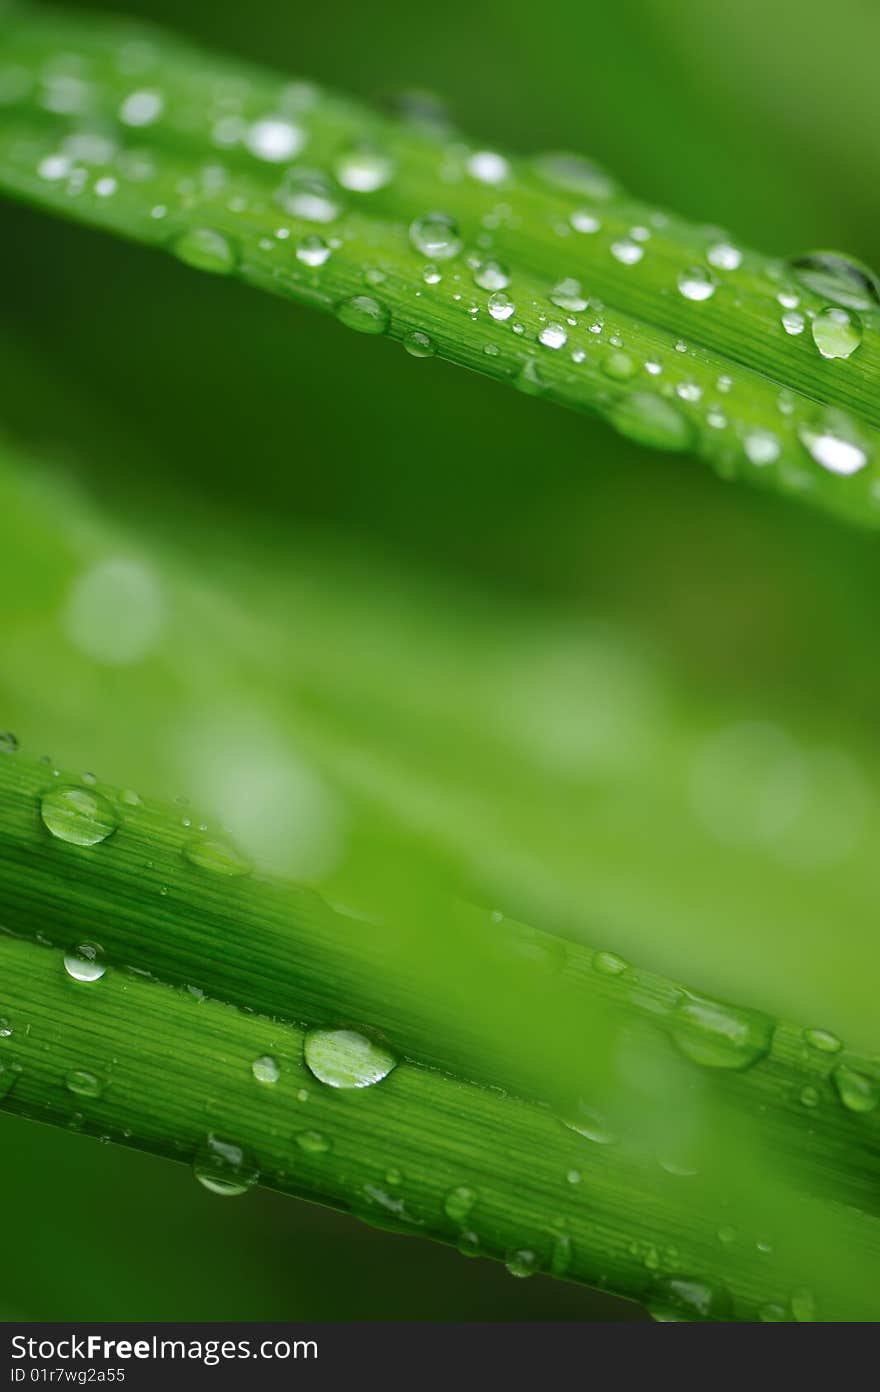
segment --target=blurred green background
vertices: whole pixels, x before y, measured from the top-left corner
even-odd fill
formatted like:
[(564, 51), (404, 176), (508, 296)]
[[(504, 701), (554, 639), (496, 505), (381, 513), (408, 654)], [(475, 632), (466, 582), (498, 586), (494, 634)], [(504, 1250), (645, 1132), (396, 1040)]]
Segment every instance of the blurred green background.
[[(382, 893), (383, 871), (423, 863), (451, 889), (716, 992), (835, 1030), (851, 1044), (876, 1050), (878, 769), (877, 540), (717, 480), (690, 460), (646, 455), (592, 422), (342, 330), (333, 322), (25, 209), (4, 207), (1, 223), (3, 389), (0, 527), (0, 718), (29, 750), (160, 795), (195, 794), (230, 816), (246, 776), (254, 793), (239, 834), (267, 841), (267, 823), (299, 830), (292, 870), (345, 895)], [(314, 8), (259, 0), (148, 0), (111, 7), (164, 22), (200, 40), (370, 98), (407, 86), (437, 90), (463, 129), (503, 148), (582, 148), (610, 166), (632, 190), (778, 254), (836, 245), (880, 266), (876, 171), (878, 9), (867, 0), (730, 5), (718, 0), (446, 4), (440, 13), (399, 1)], [(557, 1282), (515, 1282), (494, 1267), (261, 1192), (236, 1205), (211, 1200), (181, 1167), (0, 1116), (3, 1174), (18, 1198), (6, 1220), (0, 1315), (9, 1318), (643, 1318), (639, 1311)], [(101, 622), (125, 632), (134, 605), (148, 635), (128, 663), (110, 662), (89, 637), (88, 576), (121, 557), (129, 575)]]

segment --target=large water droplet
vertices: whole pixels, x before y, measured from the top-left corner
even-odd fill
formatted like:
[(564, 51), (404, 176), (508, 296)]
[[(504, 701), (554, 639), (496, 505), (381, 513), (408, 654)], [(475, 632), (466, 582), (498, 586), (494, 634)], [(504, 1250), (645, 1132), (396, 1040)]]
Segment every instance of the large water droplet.
[(325, 264), (331, 255), (331, 249), (321, 236), (317, 234), (309, 234), (301, 239), (296, 249), (296, 256), (299, 261), (311, 268), (317, 268)]
[(692, 267), (681, 272), (677, 282), (679, 291), (685, 298), (694, 302), (702, 302), (712, 297), (717, 287), (717, 280), (711, 272), (701, 267)]
[(62, 841), (81, 846), (93, 846), (107, 839), (117, 829), (118, 819), (110, 802), (100, 794), (82, 788), (72, 787), (55, 787), (42, 796), (40, 807), (41, 818), (48, 831)]
[(832, 1071), (832, 1079), (843, 1105), (849, 1110), (859, 1113), (872, 1112), (880, 1103), (880, 1080), (841, 1063)]
[(361, 1033), (351, 1030), (326, 1030), (317, 1029), (307, 1032), (304, 1044), (305, 1064), (318, 1080), (334, 1088), (347, 1089), (368, 1087), (384, 1079), (396, 1066), (397, 1060), (390, 1052)]
[(542, 328), (538, 336), (540, 344), (554, 350), (562, 348), (567, 341), (567, 333), (565, 327), (558, 323), (549, 323)]
[(853, 258), (831, 251), (816, 251), (791, 260), (789, 266), (795, 278), (804, 286), (820, 296), (852, 309), (865, 311), (880, 307), (880, 280), (872, 270)]
[(369, 144), (364, 143), (352, 147), (337, 158), (334, 171), (339, 184), (350, 191), (366, 193), (377, 191), (390, 183), (394, 174), (394, 162), (386, 153)]
[(305, 134), (301, 128), (284, 116), (270, 115), (254, 122), (247, 130), (244, 140), (247, 149), (258, 158), (269, 163), (282, 163), (294, 157), (302, 150), (306, 140)]
[(488, 301), (488, 308), (490, 316), (497, 322), (503, 322), (510, 318), (515, 312), (515, 302), (507, 295), (501, 291), (491, 295)]
[(444, 1210), (448, 1218), (456, 1224), (464, 1224), (475, 1204), (478, 1196), (475, 1190), (467, 1186), (459, 1186), (449, 1191), (444, 1200)]
[(575, 193), (599, 200), (610, 198), (617, 192), (618, 186), (615, 180), (598, 164), (576, 153), (553, 151), (537, 155), (533, 161), (533, 167), (544, 182), (553, 188), (569, 193)]
[(220, 838), (205, 837), (188, 842), (183, 848), (183, 854), (186, 860), (193, 865), (212, 873), (229, 877), (238, 877), (249, 874), (252, 870), (252, 863), (230, 843)]
[(820, 424), (802, 424), (798, 429), (799, 438), (815, 462), (830, 472), (842, 476), (850, 476), (861, 470), (868, 462), (867, 452), (857, 438), (854, 426), (844, 414), (835, 410), (829, 410)]
[(462, 248), (462, 242), (457, 225), (453, 218), (443, 212), (431, 212), (413, 220), (409, 230), (410, 241), (414, 248), (424, 256), (432, 260), (445, 260), (456, 256)]
[(610, 422), (621, 434), (641, 444), (672, 452), (688, 450), (693, 442), (693, 430), (687, 419), (670, 403), (659, 396), (649, 393), (636, 392), (622, 397), (615, 405), (609, 415)]
[(824, 309), (813, 318), (811, 325), (813, 340), (822, 356), (827, 359), (848, 359), (860, 345), (862, 340), (862, 328), (860, 320), (854, 311), (832, 306)]
[(86, 942), (78, 945), (75, 950), (65, 954), (63, 960), (65, 971), (74, 980), (85, 983), (90, 983), (101, 979), (106, 973), (106, 966), (101, 960), (101, 950), (98, 945)]
[(258, 1169), (240, 1145), (211, 1133), (197, 1152), (193, 1164), (193, 1171), (198, 1182), (211, 1192), (221, 1196), (237, 1196), (252, 1188), (258, 1179)]
[(390, 322), (390, 315), (386, 306), (372, 297), (365, 295), (357, 295), (342, 301), (336, 308), (336, 316), (340, 323), (357, 332), (373, 335), (382, 334), (387, 330)]
[(229, 274), (235, 267), (237, 259), (235, 248), (229, 239), (215, 229), (204, 227), (195, 227), (184, 232), (173, 244), (173, 250), (178, 259), (192, 267), (212, 274)]
[(774, 1025), (772, 1018), (760, 1012), (732, 1006), (718, 1000), (685, 994), (674, 1010), (673, 1037), (683, 1053), (696, 1062), (708, 1067), (738, 1070), (749, 1068), (767, 1055), (771, 1047)]
[(320, 171), (305, 169), (291, 168), (286, 174), (275, 196), (276, 202), (291, 215), (312, 222), (323, 224), (329, 223), (338, 218), (342, 210), (342, 205), (330, 182)]

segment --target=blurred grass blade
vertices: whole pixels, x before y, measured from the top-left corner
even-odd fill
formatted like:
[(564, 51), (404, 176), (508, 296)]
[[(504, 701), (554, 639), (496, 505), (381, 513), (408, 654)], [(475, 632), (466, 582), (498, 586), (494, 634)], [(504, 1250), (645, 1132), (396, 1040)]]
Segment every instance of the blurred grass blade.
[(626, 436), (661, 450), (696, 451), (724, 477), (742, 476), (870, 526), (880, 523), (880, 301), (877, 278), (845, 256), (799, 250), (789, 264), (746, 250), (718, 230), (692, 225), (628, 197), (607, 173), (581, 157), (552, 152), (523, 160), (472, 145), (424, 110), (403, 109), (388, 117), (299, 81), (292, 82), (108, 17), (79, 17), (8, 5), (0, 48), (6, 113), (0, 143), (0, 187), (11, 195), (166, 250), (193, 266), (252, 284), (334, 314), (351, 329), (397, 339), (415, 358), (439, 355), (548, 399), (601, 414)]
[[(8, 739), (0, 761), (0, 906), (7, 933), (0, 941), (0, 1093), (7, 1108), (189, 1160), (219, 1192), (237, 1192), (257, 1181), (350, 1209), (373, 1222), (457, 1242), (467, 1251), (505, 1258), (520, 1276), (538, 1268), (644, 1299), (665, 1318), (754, 1318), (770, 1307), (785, 1317), (869, 1318), (880, 1229), (875, 1218), (880, 1079), (876, 1061), (855, 1055), (829, 1036), (698, 995), (612, 957), (467, 910), (450, 911), (446, 977), (421, 935), (335, 913), (316, 895), (263, 873), (214, 827), (128, 792), (26, 760)], [(463, 970), (478, 976), (485, 1010), (456, 1012), (454, 989)], [(831, 1236), (846, 1252), (847, 1266), (826, 1260)]]

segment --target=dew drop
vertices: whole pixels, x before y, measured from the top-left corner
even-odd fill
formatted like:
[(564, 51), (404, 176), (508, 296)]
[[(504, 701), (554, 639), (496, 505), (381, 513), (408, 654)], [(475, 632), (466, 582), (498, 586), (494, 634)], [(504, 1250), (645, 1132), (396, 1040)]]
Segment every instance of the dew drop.
[(331, 249), (319, 234), (310, 234), (301, 239), (296, 249), (296, 256), (299, 261), (311, 268), (318, 268), (324, 265), (331, 256)]
[(179, 260), (192, 267), (212, 274), (229, 274), (235, 267), (237, 259), (233, 245), (226, 236), (212, 228), (204, 227), (195, 227), (184, 232), (173, 244), (173, 251)]
[(330, 1149), (330, 1142), (322, 1133), (312, 1130), (297, 1133), (295, 1138), (297, 1146), (307, 1154), (324, 1154)]
[(342, 1089), (361, 1088), (373, 1085), (385, 1078), (396, 1067), (397, 1059), (386, 1049), (360, 1033), (352, 1030), (326, 1030), (316, 1029), (308, 1032), (305, 1038), (304, 1055), (307, 1067), (318, 1080), (329, 1086)]
[(605, 375), (614, 380), (623, 381), (630, 379), (636, 372), (636, 364), (629, 354), (619, 350), (615, 350), (605, 354), (601, 361), (601, 368)]
[(615, 1144), (617, 1138), (602, 1115), (582, 1101), (579, 1101), (571, 1112), (561, 1118), (564, 1126), (596, 1144), (603, 1145)]
[(820, 1099), (817, 1089), (809, 1085), (802, 1088), (800, 1095), (800, 1101), (805, 1107), (812, 1108), (818, 1106)]
[(143, 89), (132, 92), (123, 101), (119, 109), (119, 118), (122, 123), (130, 127), (141, 128), (148, 126), (157, 120), (163, 111), (164, 103), (162, 95), (154, 90)]
[(867, 452), (854, 437), (854, 430), (846, 417), (840, 411), (827, 411), (823, 425), (801, 425), (798, 429), (799, 438), (814, 461), (830, 472), (842, 476), (850, 476), (861, 470), (868, 462)]
[(410, 226), (409, 233), (411, 244), (422, 255), (433, 260), (445, 260), (454, 257), (461, 251), (462, 242), (457, 225), (453, 218), (443, 212), (432, 212), (415, 219)]
[(585, 209), (579, 209), (572, 212), (569, 220), (574, 230), (582, 234), (593, 234), (601, 229), (601, 222), (594, 214)]
[(592, 964), (594, 969), (604, 975), (616, 976), (624, 973), (628, 967), (628, 963), (621, 957), (611, 952), (605, 951), (599, 951), (593, 954)]
[(707, 1067), (740, 1070), (751, 1067), (769, 1053), (774, 1028), (772, 1018), (760, 1012), (728, 1005), (723, 1002), (686, 993), (675, 1007), (672, 1030), (674, 1039), (683, 1053), (694, 1061)]
[(880, 1080), (840, 1063), (833, 1071), (831, 1076), (841, 1101), (848, 1110), (858, 1113), (867, 1113), (873, 1111), (880, 1102)]
[(410, 331), (404, 338), (403, 344), (410, 356), (421, 359), (434, 356), (437, 350), (436, 345), (428, 335), (418, 330)]
[(719, 242), (708, 250), (706, 258), (710, 265), (718, 269), (733, 271), (739, 268), (742, 263), (742, 254), (740, 250), (728, 242)]
[(582, 1175), (579, 1170), (572, 1168), (567, 1171), (566, 1178), (568, 1183), (574, 1186), (579, 1185), (582, 1180)]
[(567, 341), (567, 332), (563, 325), (556, 323), (550, 323), (543, 327), (539, 334), (539, 342), (544, 346), (554, 350), (562, 349)]
[(781, 320), (782, 326), (788, 336), (799, 336), (803, 331), (806, 323), (804, 315), (796, 310), (792, 309), (785, 312)]
[(510, 1275), (519, 1278), (526, 1278), (535, 1274), (538, 1264), (537, 1254), (528, 1248), (521, 1248), (508, 1253), (504, 1263)]
[(422, 278), (426, 284), (433, 285), (442, 282), (442, 276), (438, 268), (434, 264), (430, 264), (424, 269)]
[(280, 1075), (280, 1069), (275, 1059), (267, 1054), (254, 1060), (251, 1066), (252, 1074), (257, 1081), (265, 1085), (273, 1085), (277, 1082)]
[(811, 322), (811, 330), (814, 342), (820, 353), (825, 359), (849, 359), (862, 342), (862, 328), (860, 320), (854, 311), (832, 306), (824, 308)]
[(315, 223), (326, 224), (338, 218), (342, 210), (342, 205), (330, 182), (320, 171), (292, 168), (285, 174), (274, 200), (290, 215)]
[(743, 445), (747, 457), (751, 463), (758, 467), (762, 467), (772, 463), (780, 457), (780, 445), (778, 439), (771, 432), (760, 429), (756, 429), (749, 432), (745, 437)]
[(680, 293), (687, 299), (694, 302), (701, 302), (710, 299), (714, 294), (717, 287), (717, 280), (711, 272), (699, 267), (691, 267), (681, 272), (677, 282)]
[(103, 1090), (103, 1086), (100, 1080), (93, 1074), (85, 1070), (72, 1070), (65, 1076), (65, 1087), (76, 1095), (91, 1098), (96, 1098), (100, 1096)]
[(880, 307), (880, 280), (871, 269), (854, 259), (832, 251), (816, 251), (791, 260), (788, 265), (799, 283), (823, 298), (855, 310), (870, 310)]
[(468, 158), (467, 167), (469, 174), (478, 181), (493, 186), (503, 183), (508, 177), (510, 173), (510, 167), (506, 158), (496, 152), (487, 150), (480, 150), (472, 153)]
[(589, 300), (583, 293), (580, 282), (573, 278), (566, 278), (559, 281), (553, 288), (549, 297), (552, 303), (559, 307), (572, 313), (577, 313), (586, 310), (589, 304)]
[(509, 319), (515, 312), (516, 305), (509, 296), (501, 291), (491, 295), (488, 301), (488, 310), (492, 319), (498, 322), (503, 322)]
[(648, 1302), (648, 1309), (654, 1319), (662, 1322), (688, 1320), (722, 1321), (730, 1314), (729, 1298), (724, 1290), (700, 1279), (675, 1276), (659, 1278)]
[(228, 877), (240, 877), (251, 873), (253, 867), (251, 861), (230, 843), (218, 838), (200, 838), (188, 842), (183, 848), (183, 856), (191, 864), (203, 870)]
[(193, 1171), (198, 1182), (212, 1193), (222, 1196), (235, 1196), (245, 1193), (256, 1184), (259, 1172), (256, 1166), (248, 1157), (242, 1147), (211, 1132), (196, 1154), (193, 1164)]
[(625, 238), (615, 241), (611, 246), (611, 252), (616, 260), (625, 265), (633, 265), (639, 262), (644, 256), (644, 248), (632, 239)]
[(365, 143), (353, 147), (338, 157), (334, 169), (337, 180), (341, 186), (353, 192), (368, 193), (382, 189), (390, 183), (394, 175), (395, 168), (393, 160), (386, 154), (374, 146)]
[(65, 954), (63, 960), (64, 968), (70, 978), (78, 982), (89, 983), (99, 980), (105, 975), (107, 969), (105, 964), (100, 960), (101, 948), (95, 944), (86, 942), (79, 945), (72, 951)]
[(821, 1052), (833, 1054), (839, 1052), (842, 1047), (840, 1039), (830, 1032), (820, 1029), (806, 1029), (803, 1036), (810, 1046)]
[(243, 141), (247, 148), (255, 157), (269, 163), (282, 163), (295, 157), (302, 149), (306, 142), (305, 134), (299, 126), (282, 116), (270, 115), (255, 122), (248, 128)]
[(722, 1225), (717, 1231), (717, 1235), (720, 1242), (725, 1245), (729, 1245), (735, 1241), (737, 1236), (736, 1229), (730, 1225)]
[(609, 174), (598, 164), (576, 153), (552, 151), (537, 155), (533, 161), (533, 167), (541, 179), (552, 188), (600, 200), (608, 199), (617, 192), (618, 186)]
[(56, 787), (45, 793), (41, 798), (40, 812), (43, 823), (51, 834), (62, 841), (81, 846), (92, 846), (104, 841), (116, 830), (118, 822), (115, 812), (109, 801), (100, 794), (78, 787)]
[(687, 419), (670, 403), (659, 396), (646, 392), (636, 392), (620, 398), (609, 415), (610, 422), (621, 434), (638, 443), (671, 452), (687, 450), (693, 444), (693, 431)]
[(336, 316), (340, 323), (357, 332), (372, 335), (382, 334), (387, 330), (390, 322), (390, 315), (386, 306), (372, 297), (365, 295), (357, 295), (342, 301), (336, 308)]
[(8, 1038), (13, 1034), (13, 1030), (7, 1018), (3, 1017), (0, 1017), (0, 1038)]
[(444, 1210), (448, 1218), (453, 1222), (460, 1225), (465, 1222), (474, 1206), (478, 1197), (475, 1190), (466, 1186), (458, 1186), (450, 1191), (444, 1198)]
[(481, 1253), (480, 1243), (478, 1235), (473, 1230), (466, 1230), (460, 1234), (457, 1245), (457, 1248), (460, 1254), (466, 1257), (473, 1258), (479, 1257)]
[(473, 277), (474, 281), (480, 288), (491, 291), (505, 290), (510, 283), (510, 276), (506, 267), (496, 260), (490, 258), (483, 261), (474, 269)]

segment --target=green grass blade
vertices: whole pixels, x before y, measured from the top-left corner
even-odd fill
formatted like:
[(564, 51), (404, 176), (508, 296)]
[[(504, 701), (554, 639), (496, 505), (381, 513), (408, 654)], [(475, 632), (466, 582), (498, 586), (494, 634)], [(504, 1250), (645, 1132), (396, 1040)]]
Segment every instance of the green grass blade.
[[(880, 522), (879, 298), (871, 275), (799, 277), (788, 264), (735, 246), (719, 230), (691, 225), (628, 197), (602, 170), (571, 157), (516, 158), (480, 149), (445, 127), (408, 114), (386, 117), (357, 104), (107, 17), (77, 18), (12, 5), (0, 45), (6, 113), (0, 143), (0, 188), (14, 196), (173, 253), (187, 262), (335, 314), (350, 327), (400, 340), (414, 356), (439, 355), (553, 401), (600, 413), (627, 436), (660, 449), (695, 451), (720, 472), (799, 496), (854, 522)], [(455, 226), (426, 228), (418, 221), (438, 210)]]

